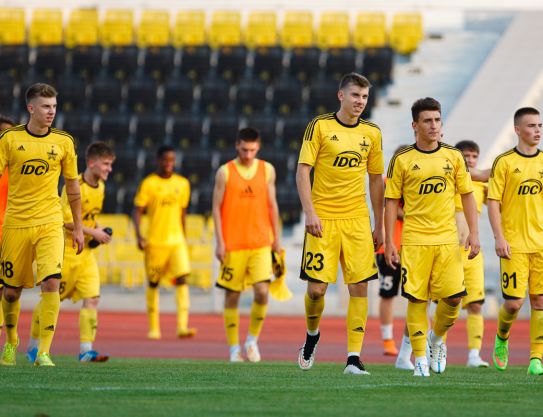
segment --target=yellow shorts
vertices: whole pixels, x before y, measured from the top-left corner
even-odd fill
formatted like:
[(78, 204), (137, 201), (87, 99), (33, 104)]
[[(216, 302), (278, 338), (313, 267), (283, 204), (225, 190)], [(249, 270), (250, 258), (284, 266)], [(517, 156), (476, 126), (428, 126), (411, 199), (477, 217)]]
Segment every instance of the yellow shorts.
[(179, 243), (181, 244), (166, 246), (148, 246), (145, 250), (145, 266), (147, 277), (150, 282), (155, 284), (160, 282), (160, 280), (166, 277), (177, 278), (190, 274), (190, 264), (188, 250), (186, 243)]
[(321, 223), (323, 227), (323, 236), (318, 238), (306, 232), (301, 265), (300, 278), (304, 280), (310, 280), (328, 283), (335, 283), (337, 279), (338, 264), (341, 263), (345, 283), (350, 284), (379, 278), (375, 260), (373, 240), (369, 216), (347, 219), (322, 219)]
[[(16, 287), (31, 288), (40, 283), (43, 279), (53, 276), (60, 278), (62, 269), (64, 248), (64, 235), (62, 223), (52, 223), (24, 228), (4, 228), (1, 251), (1, 278), (6, 286)], [(32, 265), (36, 259), (37, 275), (35, 280)]]
[(462, 308), (467, 308), (468, 304), (476, 302), (484, 302), (485, 295), (484, 280), (484, 260), (482, 250), (474, 259), (468, 259), (468, 257), (470, 250), (465, 250), (463, 246), (459, 248), (462, 259), (464, 275), (464, 279), (467, 295), (462, 300)]
[(543, 253), (539, 252), (537, 253), (512, 253), (511, 260), (500, 258), (501, 282), (502, 294), (505, 299), (512, 299), (525, 298), (527, 288), (530, 294), (543, 294)]
[(240, 292), (258, 282), (270, 281), (272, 273), (272, 264), (271, 247), (262, 247), (257, 249), (232, 251), (226, 253), (224, 261), (220, 268), (219, 275), (216, 286), (237, 292)]
[(72, 300), (74, 303), (82, 299), (97, 297), (100, 295), (100, 279), (98, 266), (93, 251), (87, 247), (77, 256), (73, 248), (67, 244), (65, 248), (64, 264), (62, 270), (62, 276), (60, 284), (60, 297), (62, 301), (68, 298)]
[(461, 256), (458, 247), (458, 243), (453, 244), (416, 246), (401, 245), (401, 265), (402, 295), (408, 299), (425, 300), (437, 300), (457, 296), (466, 296), (466, 291), (463, 276), (463, 268)]

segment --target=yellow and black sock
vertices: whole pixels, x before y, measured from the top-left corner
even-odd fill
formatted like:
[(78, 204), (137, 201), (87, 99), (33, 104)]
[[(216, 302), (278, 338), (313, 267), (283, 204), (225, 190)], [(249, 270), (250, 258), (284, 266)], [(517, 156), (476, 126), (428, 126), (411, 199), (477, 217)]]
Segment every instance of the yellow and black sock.
[(41, 297), (40, 300), (36, 305), (34, 308), (32, 316), (30, 335), (32, 339), (38, 340), (40, 336), (40, 314), (42, 302)]
[(266, 315), (268, 306), (267, 304), (259, 304), (253, 301), (251, 308), (250, 315), (250, 320), (249, 325), (248, 334), (256, 338), (260, 335)]
[(460, 304), (456, 306), (451, 306), (442, 300), (441, 299), (438, 303), (435, 314), (435, 320), (433, 328), (434, 334), (437, 336), (444, 336), (449, 329), (453, 326), (459, 314), (460, 310)]
[(518, 311), (514, 313), (509, 313), (505, 308), (503, 304), (499, 310), (498, 321), (498, 325), (497, 334), (499, 338), (506, 341), (509, 337), (510, 330), (514, 321), (515, 321), (518, 314)]
[(38, 351), (38, 354), (45, 353), (49, 353), (53, 338), (55, 333), (60, 307), (60, 296), (58, 292), (42, 292), (41, 305), (39, 314), (40, 330), (40, 339)]
[(12, 302), (8, 302), (3, 296), (2, 301), (2, 308), (4, 316), (5, 323), (6, 337), (6, 342), (14, 345), (18, 344), (18, 336), (17, 329), (18, 321), (20, 310), (20, 304), (19, 300)]
[(368, 309), (368, 301), (367, 297), (356, 297), (350, 296), (349, 300), (347, 316), (347, 345), (348, 353), (351, 354), (357, 353), (359, 355), (362, 349), (363, 341), (366, 329), (366, 325)]
[(225, 308), (223, 313), (225, 330), (226, 332), (227, 344), (230, 346), (234, 346), (239, 345), (239, 312), (238, 308)]
[(311, 299), (307, 293), (305, 295), (305, 304), (306, 322), (308, 331), (315, 332), (319, 329), (319, 326), (323, 311), (324, 311), (325, 301), (324, 297), (321, 297), (315, 300)]
[(541, 359), (543, 354), (543, 310), (538, 310), (532, 309), (530, 319), (530, 359), (535, 359), (533, 358)]
[(148, 318), (149, 322), (149, 332), (152, 333), (160, 334), (159, 308), (159, 287), (147, 287), (146, 291), (147, 311)]
[(466, 321), (466, 326), (468, 342), (468, 349), (475, 349), (479, 351), (481, 350), (484, 330), (484, 320), (482, 314), (474, 314), (468, 313)]
[(427, 343), (426, 341), (428, 329), (428, 322), (426, 310), (428, 305), (425, 302), (419, 303), (408, 301), (406, 320), (413, 353), (415, 357), (426, 357), (426, 347)]
[(188, 285), (184, 284), (176, 285), (175, 295), (177, 310), (177, 330), (187, 330), (188, 326), (189, 312), (190, 302), (190, 298)]
[(97, 328), (98, 321), (97, 320), (97, 310), (93, 308), (81, 308), (79, 317), (80, 335), (80, 343), (93, 343), (95, 340)]

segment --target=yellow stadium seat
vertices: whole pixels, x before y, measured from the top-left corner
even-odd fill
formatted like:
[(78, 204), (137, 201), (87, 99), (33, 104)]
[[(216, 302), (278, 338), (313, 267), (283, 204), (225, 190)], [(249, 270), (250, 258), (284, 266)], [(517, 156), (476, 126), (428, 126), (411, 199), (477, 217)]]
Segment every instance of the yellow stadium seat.
[(187, 279), (187, 284), (206, 289), (210, 288), (212, 283), (213, 248), (212, 242), (205, 243), (189, 244), (189, 256), (191, 263), (191, 273)]
[(202, 241), (205, 237), (205, 218), (203, 215), (195, 214), (188, 214), (186, 217), (185, 228), (185, 235), (188, 241), (191, 242), (193, 241), (196, 242)]
[(29, 30), (29, 45), (33, 47), (40, 45), (59, 45), (63, 43), (63, 32), (62, 9), (42, 9), (40, 8), (33, 11)]
[(270, 47), (276, 46), (278, 41), (277, 24), (277, 17), (275, 12), (257, 11), (259, 12), (250, 12), (247, 25), (245, 32), (245, 43), (249, 48)]
[(398, 13), (393, 17), (393, 21), (390, 32), (390, 44), (393, 49), (402, 54), (408, 54), (414, 52), (423, 38), (422, 16), (418, 13)]
[(321, 15), (317, 32), (317, 44), (321, 49), (338, 48), (345, 48), (350, 46), (350, 37), (349, 14), (346, 12), (326, 12)]
[(23, 8), (0, 8), (0, 45), (23, 45), (26, 41), (26, 32), (25, 13)]
[(223, 46), (236, 46), (241, 44), (241, 16), (239, 12), (235, 11), (217, 11), (213, 13), (209, 30), (209, 43), (211, 47), (215, 48)]
[(281, 44), (284, 48), (309, 47), (313, 46), (313, 17), (311, 12), (303, 11), (289, 11), (285, 13), (284, 21), (280, 35), (280, 40)]
[(134, 31), (133, 22), (133, 11), (128, 9), (110, 9), (106, 11), (104, 19), (100, 27), (100, 42), (104, 47), (117, 46), (128, 46), (133, 44)]
[(129, 240), (134, 239), (134, 235), (131, 220), (129, 216), (124, 214), (100, 214), (97, 219), (98, 224), (102, 227), (111, 227), (113, 230), (113, 238), (112, 243), (113, 243), (119, 240)]
[(205, 15), (204, 11), (199, 11), (195, 10), (193, 11), (181, 11), (177, 13), (173, 29), (172, 37), (173, 45), (177, 48), (181, 48), (187, 46), (200, 46), (206, 44), (206, 32)]
[(170, 41), (170, 17), (168, 12), (163, 10), (145, 10), (142, 14), (138, 28), (137, 35), (137, 43), (139, 47), (158, 47), (167, 46)]
[(70, 48), (80, 45), (89, 46), (97, 44), (98, 40), (99, 27), (98, 22), (98, 9), (76, 9), (71, 13), (65, 29), (65, 45)]
[(353, 32), (353, 44), (358, 49), (373, 48), (384, 47), (387, 41), (386, 30), (386, 18), (384, 13), (380, 12), (362, 12), (357, 15), (356, 22)]

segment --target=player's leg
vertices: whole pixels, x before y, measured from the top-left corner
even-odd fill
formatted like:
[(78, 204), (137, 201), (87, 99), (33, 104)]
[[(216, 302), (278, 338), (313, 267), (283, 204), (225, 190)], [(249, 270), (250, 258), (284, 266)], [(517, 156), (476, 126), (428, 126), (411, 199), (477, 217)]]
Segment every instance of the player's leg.
[(486, 367), (490, 365), (482, 359), (480, 355), (484, 331), (484, 319), (481, 312), (482, 308), (482, 302), (474, 302), (467, 305), (466, 309), (467, 311), (466, 326), (468, 342), (468, 351), (469, 349), (467, 366), (475, 368)]
[(368, 308), (367, 289), (367, 282), (360, 282), (362, 283), (348, 284), (349, 300), (347, 315), (347, 363), (343, 373), (353, 374), (369, 375), (360, 359), (366, 328)]
[(383, 354), (395, 357), (398, 353), (393, 335), (393, 306), (394, 298), (398, 293), (400, 277), (400, 267), (395, 270), (387, 265), (384, 259), (384, 254), (376, 254), (376, 260), (379, 271), (379, 281), (380, 285), (379, 292), (380, 299), (379, 306), (379, 315), (381, 326), (381, 334), (383, 342)]
[(414, 370), (414, 366), (410, 359), (413, 351), (409, 335), (407, 323), (404, 328), (402, 339), (399, 352), (395, 363), (395, 367), (399, 369)]
[[(3, 311), (0, 307), (0, 336), (1, 336), (4, 324), (4, 320)], [(3, 285), (0, 281), (0, 304), (1, 302), (3, 291)]]
[(190, 271), (190, 263), (188, 253), (187, 245), (183, 243), (172, 248), (171, 255), (169, 261), (169, 271), (172, 276), (176, 277), (175, 282), (175, 298), (177, 310), (177, 336), (181, 338), (194, 336), (197, 332), (195, 328), (188, 328), (189, 319), (190, 297), (189, 288), (187, 284), (186, 279)]
[(146, 290), (146, 299), (149, 328), (147, 336), (149, 339), (158, 340), (161, 338), (160, 320), (159, 293), (159, 284), (164, 272), (165, 263), (169, 254), (169, 251), (150, 246), (145, 247), (145, 266), (148, 283)]
[(38, 351), (40, 334), (40, 327), (39, 316), (41, 309), (41, 297), (40, 300), (35, 306), (33, 310), (31, 322), (30, 334), (27, 348), (26, 353), (26, 358), (30, 363), (34, 363), (36, 359)]
[(299, 367), (303, 370), (309, 370), (314, 364), (316, 349), (320, 336), (319, 325), (325, 305), (325, 294), (329, 283), (308, 280), (306, 293), (304, 298), (306, 323), (306, 332), (305, 341), (299, 353), (298, 360)]
[(239, 338), (239, 326), (240, 318), (238, 305), (241, 293), (237, 291), (232, 291), (226, 288), (225, 290), (224, 313), (223, 313), (227, 342), (229, 348), (230, 362), (243, 362), (243, 358), (241, 355), (241, 350)]
[(528, 375), (543, 375), (543, 367), (541, 363), (541, 359), (543, 354), (543, 294), (543, 266), (543, 253), (531, 254), (531, 263), (529, 283), (531, 311), (530, 320), (530, 364), (528, 370)]
[(79, 318), (80, 334), (80, 352), (78, 357), (80, 362), (104, 362), (109, 359), (109, 355), (105, 354), (101, 354), (96, 350), (95, 350), (93, 345), (95, 341), (98, 327), (98, 311), (99, 297), (91, 297), (89, 298), (84, 298)]
[(1, 365), (16, 365), (16, 353), (19, 340), (17, 329), (18, 322), (20, 311), (20, 304), (19, 300), (22, 292), (22, 287), (10, 287), (5, 283), (2, 301), (2, 308), (5, 320), (6, 332), (6, 340), (0, 361)]

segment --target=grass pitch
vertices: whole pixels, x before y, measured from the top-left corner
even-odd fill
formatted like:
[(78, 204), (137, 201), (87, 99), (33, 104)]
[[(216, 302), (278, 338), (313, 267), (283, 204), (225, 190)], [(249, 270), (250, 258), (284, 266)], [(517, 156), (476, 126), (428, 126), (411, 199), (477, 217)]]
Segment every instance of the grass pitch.
[(113, 359), (106, 363), (90, 364), (79, 364), (74, 357), (54, 357), (57, 366), (53, 368), (37, 368), (29, 365), (21, 354), (16, 367), (0, 367), (0, 416), (93, 416), (181, 416), (185, 417), (236, 416), (348, 416), (444, 416), (541, 415), (541, 394), (543, 387), (543, 377), (526, 376), (526, 367), (512, 367), (502, 374), (493, 369), (469, 369), (458, 366), (449, 366), (443, 375), (433, 375), (429, 378), (414, 378), (411, 372), (397, 370), (389, 365), (368, 365), (371, 376), (342, 375), (344, 364), (334, 363), (316, 363), (312, 370), (305, 372), (298, 369), (296, 363), (274, 362), (231, 364), (226, 362), (152, 359)]

